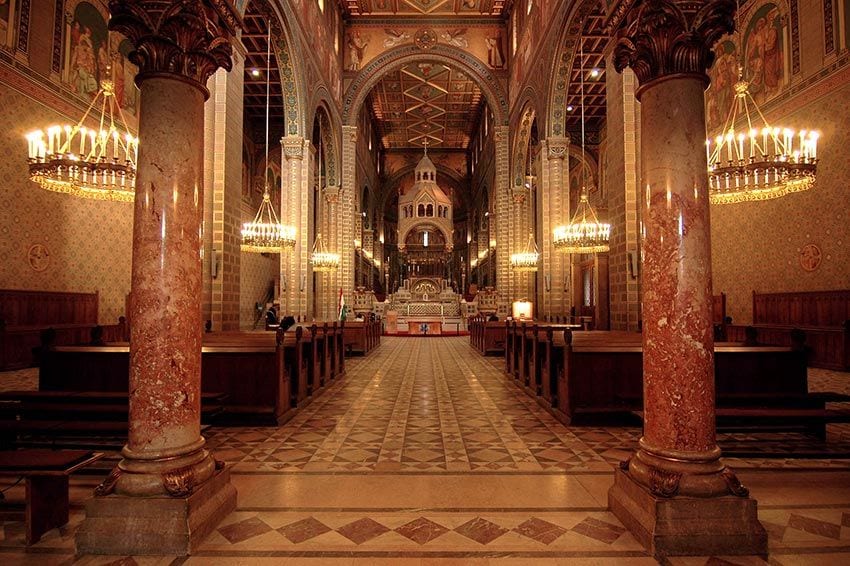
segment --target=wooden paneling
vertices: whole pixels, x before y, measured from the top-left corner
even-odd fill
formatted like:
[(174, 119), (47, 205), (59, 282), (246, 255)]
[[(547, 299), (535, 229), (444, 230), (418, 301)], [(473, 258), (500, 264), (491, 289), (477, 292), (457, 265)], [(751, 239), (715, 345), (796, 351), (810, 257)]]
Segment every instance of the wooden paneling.
[(753, 324), (785, 325), (815, 327), (841, 327), (846, 321), (850, 320), (850, 290), (837, 290), (831, 291), (780, 293), (761, 294), (753, 293)]
[(7, 328), (22, 327), (44, 327), (56, 325), (96, 325), (98, 321), (98, 293), (81, 293), (14, 290), (0, 290), (0, 318)]

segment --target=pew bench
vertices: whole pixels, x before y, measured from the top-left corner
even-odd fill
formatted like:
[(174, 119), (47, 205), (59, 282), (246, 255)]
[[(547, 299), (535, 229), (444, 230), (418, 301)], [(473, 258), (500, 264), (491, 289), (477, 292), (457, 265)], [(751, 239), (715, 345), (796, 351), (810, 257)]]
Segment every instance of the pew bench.
[(18, 450), (0, 451), (0, 475), (25, 478), (26, 485), (25, 489), (26, 495), (24, 516), (26, 545), (30, 545), (39, 541), (43, 534), (50, 530), (67, 524), (69, 517), (69, 475), (101, 458), (104, 454), (87, 451), (71, 450), (24, 449)]
[[(717, 428), (718, 432), (771, 431), (784, 432), (801, 430), (816, 437), (820, 440), (826, 440), (826, 425), (830, 423), (850, 423), (850, 411), (846, 410), (820, 408), (772, 407), (717, 407), (715, 411)], [(634, 415), (643, 419), (643, 411), (633, 411)]]

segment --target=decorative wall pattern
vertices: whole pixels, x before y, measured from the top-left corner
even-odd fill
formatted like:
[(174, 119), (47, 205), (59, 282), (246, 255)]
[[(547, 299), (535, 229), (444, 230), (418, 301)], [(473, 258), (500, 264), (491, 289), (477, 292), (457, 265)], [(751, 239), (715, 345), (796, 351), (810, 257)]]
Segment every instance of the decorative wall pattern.
[(128, 204), (80, 199), (42, 190), (28, 179), (25, 155), (25, 133), (48, 124), (68, 119), (26, 96), (0, 84), (0, 98), (3, 102), (3, 110), (0, 114), (0, 128), (5, 134), (0, 140), (0, 288), (54, 291), (100, 292), (99, 318), (102, 323), (113, 322), (124, 313), (125, 297), (130, 288), (132, 225), (133, 206)]

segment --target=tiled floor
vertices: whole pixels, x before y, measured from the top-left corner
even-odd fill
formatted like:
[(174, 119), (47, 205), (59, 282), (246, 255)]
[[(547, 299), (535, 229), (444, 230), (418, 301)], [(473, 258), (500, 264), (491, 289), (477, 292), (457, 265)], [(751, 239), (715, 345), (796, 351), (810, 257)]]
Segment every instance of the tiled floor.
[[(347, 360), (347, 375), (282, 427), (213, 428), (207, 437), (218, 457), (232, 464), (233, 481), (239, 492), (239, 506), (205, 542), (199, 552), (189, 559), (73, 556), (73, 532), (84, 516), (80, 506), (98, 480), (87, 476), (72, 481), (73, 521), (24, 553), (21, 522), (0, 524), (0, 555), (9, 563), (222, 564), (413, 564), (433, 561), (444, 564), (655, 564), (606, 507), (613, 465), (631, 452), (641, 432), (637, 428), (564, 427), (503, 376), (499, 359), (483, 358), (468, 346), (468, 338), (417, 339), (388, 337), (370, 357)], [(792, 454), (812, 441), (796, 435), (773, 436), (771, 440), (749, 435), (724, 436), (721, 441), (746, 456), (728, 459), (759, 501), (759, 512), (770, 538), (770, 565), (850, 563), (850, 465), (847, 426), (830, 429), (830, 453), (819, 459), (795, 459)], [(850, 374), (811, 370), (812, 389), (842, 391), (850, 390)], [(669, 560), (673, 564), (765, 564), (760, 557), (705, 557)], [(3, 389), (34, 387), (32, 370), (0, 374)], [(22, 491), (17, 486), (7, 494), (13, 499)]]

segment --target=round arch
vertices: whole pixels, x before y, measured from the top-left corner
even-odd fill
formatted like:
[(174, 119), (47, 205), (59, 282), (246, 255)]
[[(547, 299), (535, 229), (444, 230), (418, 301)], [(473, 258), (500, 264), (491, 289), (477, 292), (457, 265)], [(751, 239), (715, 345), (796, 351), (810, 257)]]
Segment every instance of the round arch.
[[(595, 7), (601, 5), (606, 9), (603, 0), (585, 0), (574, 3), (562, 2), (560, 10), (555, 14), (556, 21), (566, 21), (558, 40), (555, 55), (550, 72), (552, 79), (548, 100), (546, 125), (548, 136), (559, 137), (566, 136), (566, 103), (571, 73), (577, 53), (577, 49), (582, 32), (582, 27), (586, 17)], [(621, 3), (618, 8), (622, 13), (617, 14), (609, 20), (606, 30), (613, 29), (626, 11), (622, 8), (629, 3)]]
[(519, 130), (516, 136), (513, 151), (512, 167), (513, 175), (513, 187), (521, 187), (524, 182), (523, 176), (525, 171), (529, 149), (529, 142), (531, 135), (533, 126), (538, 115), (537, 109), (532, 100), (527, 100), (521, 105), (522, 110), (518, 124)]
[(430, 49), (424, 50), (414, 45), (406, 45), (389, 50), (370, 61), (356, 76), (346, 91), (343, 102), (342, 125), (356, 126), (359, 112), (368, 94), (387, 72), (394, 70), (414, 61), (428, 60), (445, 64), (461, 70), (474, 80), (482, 91), (494, 116), (494, 121), (499, 125), (508, 125), (508, 100), (503, 85), (485, 64), (467, 52), (453, 47), (438, 44)]
[(306, 90), (302, 82), (305, 74), (299, 63), (302, 59), (289, 23), (297, 21), (297, 17), (288, 2), (275, 2), (271, 0), (241, 0), (240, 15), (244, 16), (250, 5), (270, 22), (272, 35), (272, 43), (280, 77), (284, 107), (285, 124), (284, 131), (286, 136), (296, 136), (309, 137), (308, 123), (304, 111), (306, 106), (303, 94)]
[[(323, 154), (327, 182), (327, 186), (338, 186), (339, 182), (338, 172), (339, 168), (339, 141), (341, 137), (339, 134), (338, 117), (334, 115), (333, 109), (334, 105), (330, 102), (331, 98), (322, 96), (312, 108), (309, 120), (311, 127), (310, 141), (312, 142), (312, 125), (318, 117), (321, 125)], [(327, 90), (321, 87), (323, 93), (328, 94)]]

